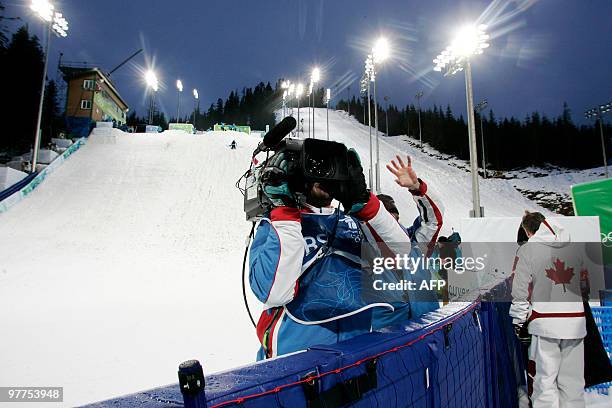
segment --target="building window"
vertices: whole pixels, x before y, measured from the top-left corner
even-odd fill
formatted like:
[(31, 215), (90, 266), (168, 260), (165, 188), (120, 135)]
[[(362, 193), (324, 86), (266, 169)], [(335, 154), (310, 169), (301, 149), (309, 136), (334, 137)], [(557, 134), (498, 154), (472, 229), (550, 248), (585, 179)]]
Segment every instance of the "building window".
[(83, 85), (83, 87), (84, 89), (93, 90), (95, 85), (95, 81), (93, 80), (84, 80)]
[(92, 100), (81, 100), (81, 109), (86, 109), (88, 110), (92, 108), (91, 101)]

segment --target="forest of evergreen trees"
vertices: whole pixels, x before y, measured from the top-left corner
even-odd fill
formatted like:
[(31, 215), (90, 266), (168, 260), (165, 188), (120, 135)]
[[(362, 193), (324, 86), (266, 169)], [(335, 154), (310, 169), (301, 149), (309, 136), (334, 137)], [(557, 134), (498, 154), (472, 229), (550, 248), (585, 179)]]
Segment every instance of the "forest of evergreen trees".
[[(268, 125), (273, 126), (275, 122), (274, 110), (281, 107), (281, 95), (279, 83), (273, 88), (271, 84), (261, 82), (253, 88), (244, 88), (240, 91), (231, 91), (229, 95), (225, 101), (220, 98), (206, 110), (196, 107), (178, 120), (184, 123), (193, 123), (195, 117), (195, 129), (204, 130), (210, 129), (216, 124), (225, 124), (248, 125), (253, 129), (262, 130)], [(134, 110), (127, 118), (127, 125), (132, 126), (147, 122), (147, 117), (139, 117)], [(167, 129), (167, 121), (163, 113), (155, 112), (152, 123)], [(170, 117), (169, 122), (176, 122), (178, 118)]]
[[(0, 88), (3, 96), (0, 100), (0, 111), (2, 127), (0, 134), (0, 152), (4, 152), (6, 156), (23, 153), (33, 146), (39, 102), (43, 68), (43, 52), (39, 39), (35, 36), (31, 36), (26, 26), (21, 27), (11, 34), (6, 25), (7, 17), (3, 15), (4, 7), (0, 2)], [(46, 146), (50, 141), (51, 137), (55, 137), (64, 126), (58, 101), (57, 87), (54, 81), (50, 80), (46, 85), (41, 128), (42, 132), (41, 146)]]
[[(579, 126), (573, 123), (569, 106), (564, 104), (559, 116), (554, 118), (535, 112), (521, 120), (514, 118), (496, 118), (491, 110), (482, 119), (487, 168), (500, 170), (549, 164), (572, 168), (588, 168), (602, 165), (601, 142), (597, 125)], [(0, 152), (6, 157), (28, 151), (33, 144), (43, 66), (43, 53), (39, 39), (30, 34), (25, 25), (11, 34), (7, 28), (4, 10), (0, 1), (0, 89), (5, 97), (0, 99), (0, 108), (3, 130), (0, 134)], [(215, 123), (250, 125), (252, 129), (262, 130), (275, 122), (274, 111), (282, 106), (282, 91), (279, 80), (275, 84), (259, 82), (255, 87), (232, 91), (225, 100), (220, 98), (206, 110), (199, 107), (186, 113), (180, 122), (195, 122), (195, 127), (200, 130), (211, 129)], [(450, 107), (434, 106), (421, 110), (422, 140), (440, 151), (464, 159), (468, 158), (467, 126), (463, 115), (455, 116)], [(408, 135), (418, 138), (418, 112), (413, 104), (402, 107), (390, 104), (387, 110), (379, 105), (379, 129), (385, 133), (387, 111), (389, 135)], [(43, 112), (41, 146), (45, 146), (63, 129), (64, 123), (58, 101), (57, 86), (53, 80), (47, 80)], [(368, 123), (364, 113), (367, 109), (366, 99), (353, 96), (350, 102), (350, 113), (362, 123)], [(147, 115), (139, 118), (135, 110), (128, 117), (128, 125), (145, 124)], [(167, 129), (167, 120), (163, 112), (155, 112), (153, 123)], [(316, 107), (323, 107), (324, 88), (314, 90), (314, 99)], [(475, 115), (479, 157), (482, 153), (480, 116)], [(336, 109), (349, 110), (347, 99), (336, 102)], [(612, 126), (606, 124), (604, 132), (609, 138)], [(305, 95), (300, 102), (302, 107), (308, 104)], [(294, 98), (289, 105), (297, 106)], [(178, 119), (168, 118), (172, 122)]]
[[(540, 166), (548, 164), (571, 168), (589, 168), (603, 165), (601, 141), (598, 125), (578, 126), (572, 121), (571, 112), (568, 106), (564, 102), (560, 116), (552, 119), (536, 111), (521, 121), (513, 117), (500, 119), (496, 118), (491, 110), (482, 117), (482, 128), (479, 114), (475, 116), (479, 161), (482, 162), (482, 150), (481, 129), (484, 135), (485, 154), (488, 169), (504, 170), (530, 166)], [(422, 108), (421, 116), (422, 140), (441, 152), (452, 155), (465, 160), (469, 159), (467, 124), (462, 114), (456, 117), (449, 106), (445, 108), (435, 105), (431, 108)], [(389, 135), (409, 135), (418, 139), (419, 135), (418, 114), (417, 108), (411, 104), (401, 108), (388, 104), (388, 117)], [(367, 98), (359, 98), (353, 97), (350, 101), (350, 114), (362, 123), (367, 124)], [(386, 109), (378, 105), (379, 130), (386, 133)], [(347, 100), (341, 100), (336, 103), (336, 109), (349, 111)], [(609, 136), (612, 126), (606, 125), (603, 133)], [(372, 126), (374, 126), (374, 107), (372, 102)]]

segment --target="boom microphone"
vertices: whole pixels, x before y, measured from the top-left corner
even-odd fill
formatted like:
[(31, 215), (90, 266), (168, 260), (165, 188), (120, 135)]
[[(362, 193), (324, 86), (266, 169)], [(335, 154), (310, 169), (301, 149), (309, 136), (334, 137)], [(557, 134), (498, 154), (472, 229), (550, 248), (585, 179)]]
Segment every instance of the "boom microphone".
[(296, 127), (297, 123), (294, 117), (289, 116), (285, 118), (273, 128), (263, 137), (263, 141), (261, 142), (253, 153), (253, 156), (256, 156), (259, 152), (267, 151), (277, 146), (282, 140), (286, 136)]

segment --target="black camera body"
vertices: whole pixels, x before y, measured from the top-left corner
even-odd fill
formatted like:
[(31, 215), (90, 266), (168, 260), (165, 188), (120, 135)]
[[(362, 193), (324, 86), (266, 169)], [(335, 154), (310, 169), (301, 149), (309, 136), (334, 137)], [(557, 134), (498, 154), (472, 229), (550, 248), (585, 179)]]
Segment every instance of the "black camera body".
[[(348, 151), (345, 145), (341, 143), (316, 139), (304, 139), (286, 138), (274, 150), (274, 155), (283, 153), (287, 162), (287, 175), (286, 180), (277, 180), (279, 184), (286, 181), (291, 191), (295, 194), (299, 205), (304, 203), (307, 190), (316, 182), (320, 183), (324, 191), (328, 192), (332, 197), (341, 192), (349, 178), (348, 159)], [(269, 160), (252, 169), (245, 175), (246, 181), (244, 196), (244, 209), (248, 222), (260, 219), (265, 213), (271, 209), (272, 205), (263, 192), (262, 177), (267, 164)], [(274, 180), (266, 180), (267, 183), (274, 184)]]

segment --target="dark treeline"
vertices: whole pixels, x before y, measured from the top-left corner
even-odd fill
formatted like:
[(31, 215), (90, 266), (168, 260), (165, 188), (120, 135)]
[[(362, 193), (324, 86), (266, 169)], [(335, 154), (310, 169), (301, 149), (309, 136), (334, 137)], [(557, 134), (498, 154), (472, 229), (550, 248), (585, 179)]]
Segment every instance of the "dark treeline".
[[(578, 126), (573, 123), (569, 107), (564, 103), (560, 116), (554, 118), (535, 112), (521, 120), (514, 118), (496, 118), (491, 110), (482, 119), (487, 166), (492, 169), (507, 169), (548, 163), (571, 168), (587, 168), (602, 165), (602, 156), (598, 125)], [(30, 34), (25, 25), (13, 32), (7, 27), (8, 20), (0, 0), (0, 84), (4, 97), (0, 99), (0, 112), (3, 128), (0, 134), (0, 152), (7, 156), (24, 153), (33, 147), (40, 94), (44, 57), (39, 38)], [(232, 91), (225, 100), (220, 98), (207, 109), (197, 106), (183, 107), (185, 113), (180, 122), (195, 122), (196, 128), (202, 130), (212, 128), (215, 123), (250, 125), (252, 129), (262, 130), (275, 123), (274, 111), (282, 106), (282, 91), (279, 79), (274, 86), (261, 82), (254, 87)], [(469, 154), (466, 121), (463, 115), (455, 115), (449, 107), (434, 106), (421, 111), (422, 140), (444, 153), (467, 159)], [(63, 130), (64, 123), (58, 101), (58, 90), (54, 80), (47, 80), (43, 109), (41, 147), (45, 146)], [(389, 135), (407, 134), (418, 139), (418, 112), (414, 105), (400, 107), (390, 104), (388, 108)], [(353, 97), (350, 103), (350, 113), (363, 123), (367, 123), (367, 100)], [(311, 98), (315, 106), (323, 107), (324, 88), (315, 89)], [(146, 117), (140, 118), (133, 110), (128, 117), (128, 125), (148, 123)], [(482, 153), (480, 117), (476, 114), (476, 125), (479, 161)], [(155, 112), (153, 123), (167, 128), (167, 120), (163, 112)], [(386, 111), (379, 105), (379, 130), (386, 132)], [(336, 109), (349, 110), (347, 100), (340, 100), (336, 105)], [(300, 106), (309, 106), (308, 97), (304, 94), (300, 100)], [(298, 104), (294, 96), (287, 104), (294, 107)], [(604, 133), (609, 136), (612, 126), (605, 126)], [(170, 123), (177, 118), (169, 118)]]
[[(220, 98), (206, 110), (201, 110), (200, 106), (195, 106), (178, 121), (185, 123), (193, 123), (194, 119), (196, 129), (203, 130), (211, 129), (216, 124), (226, 124), (247, 125), (256, 130), (264, 130), (267, 125), (273, 126), (275, 122), (274, 110), (281, 106), (281, 93), (279, 83), (273, 88), (271, 84), (261, 82), (253, 88), (244, 88), (240, 91), (231, 91), (228, 97), (224, 100)], [(146, 118), (140, 118), (133, 111), (127, 119), (128, 125), (135, 125), (141, 123), (146, 123)], [(167, 124), (163, 113), (155, 113), (153, 123), (167, 129)], [(172, 116), (169, 121), (174, 123), (178, 120)]]
[[(601, 166), (603, 161), (602, 157), (601, 142), (598, 126), (578, 126), (573, 123), (570, 110), (567, 104), (563, 104), (561, 115), (555, 118), (549, 118), (545, 115), (535, 112), (521, 121), (512, 117), (500, 119), (496, 118), (492, 110), (482, 117), (482, 130), (484, 134), (485, 154), (488, 168), (502, 170), (530, 166), (541, 166), (547, 163), (568, 168), (588, 168)], [(466, 120), (463, 115), (455, 116), (450, 107), (434, 106), (421, 111), (422, 140), (441, 152), (452, 155), (465, 160), (469, 158), (469, 152)], [(412, 104), (402, 108), (388, 104), (388, 119), (389, 135), (408, 135), (419, 139), (418, 109)], [(350, 102), (350, 112), (359, 122), (367, 124), (367, 98), (362, 99), (353, 97)], [(477, 113), (475, 117), (479, 162), (482, 163), (481, 117)], [(386, 112), (383, 106), (378, 106), (379, 131), (386, 132)], [(349, 107), (346, 100), (340, 100), (336, 105), (336, 109), (348, 111)], [(604, 133), (609, 136), (612, 126), (605, 126)], [(372, 102), (372, 126), (374, 126), (374, 107)]]
[[(10, 34), (6, 24), (7, 19), (3, 14), (4, 9), (0, 2), (0, 86), (3, 96), (0, 100), (0, 118), (3, 128), (0, 134), (0, 152), (5, 152), (8, 156), (23, 153), (31, 149), (34, 143), (35, 130), (39, 104), (44, 60), (44, 56), (39, 39), (35, 36), (30, 35), (26, 26), (22, 27)], [(47, 146), (52, 137), (56, 137), (59, 132), (63, 130), (63, 122), (57, 98), (58, 94), (55, 82), (51, 80), (46, 82), (46, 86), (41, 127), (42, 131), (41, 147)]]

